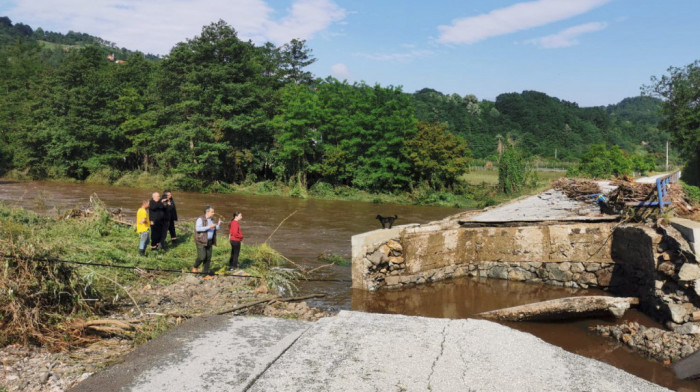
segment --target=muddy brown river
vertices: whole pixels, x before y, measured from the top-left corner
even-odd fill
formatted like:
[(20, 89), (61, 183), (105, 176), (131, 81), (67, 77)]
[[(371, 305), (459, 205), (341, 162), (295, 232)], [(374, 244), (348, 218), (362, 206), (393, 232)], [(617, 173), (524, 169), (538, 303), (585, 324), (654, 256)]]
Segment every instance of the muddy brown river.
[[(206, 205), (214, 205), (216, 212), (229, 219), (234, 211), (244, 212), (241, 227), (246, 243), (263, 243), (272, 234), (269, 244), (295, 262), (309, 267), (321, 265), (317, 255), (329, 251), (350, 259), (350, 239), (352, 235), (380, 228), (376, 215), (399, 215), (396, 224), (423, 223), (444, 218), (461, 211), (453, 208), (429, 207), (354, 202), (294, 199), (269, 196), (204, 194), (175, 191), (173, 195), (181, 222), (193, 222)], [(402, 290), (371, 293), (351, 289), (351, 267), (336, 266), (322, 270), (314, 279), (300, 285), (301, 293), (327, 293), (326, 297), (312, 304), (333, 310), (343, 309), (448, 318), (467, 318), (484, 311), (567, 296), (601, 294), (595, 290), (575, 290), (508, 281), (462, 278)], [(642, 357), (625, 346), (588, 332), (589, 326), (630, 321), (661, 328), (659, 324), (635, 310), (631, 310), (619, 321), (611, 319), (588, 319), (575, 321), (540, 323), (504, 323), (509, 326), (529, 333), (569, 351), (605, 362), (660, 385), (679, 391), (700, 391), (700, 381), (683, 381), (677, 379), (670, 368)], [(150, 198), (150, 191), (119, 187), (50, 182), (21, 182), (0, 180), (0, 201), (36, 210), (65, 209), (87, 204), (91, 194), (96, 194), (109, 207), (121, 207), (128, 217), (134, 214), (141, 200)]]

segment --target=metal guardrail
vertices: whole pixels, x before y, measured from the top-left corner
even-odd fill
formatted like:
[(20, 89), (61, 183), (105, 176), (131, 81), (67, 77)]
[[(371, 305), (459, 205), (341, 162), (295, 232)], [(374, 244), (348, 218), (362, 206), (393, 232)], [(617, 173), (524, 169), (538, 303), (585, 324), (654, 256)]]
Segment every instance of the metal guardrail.
[(681, 171), (677, 171), (666, 176), (662, 177), (656, 179), (656, 188), (658, 201), (649, 202), (645, 202), (637, 204), (637, 207), (654, 207), (658, 206), (660, 211), (663, 212), (664, 207), (669, 206), (673, 202), (670, 200), (666, 200), (665, 197), (667, 194), (669, 186), (672, 183), (678, 182), (680, 179)]

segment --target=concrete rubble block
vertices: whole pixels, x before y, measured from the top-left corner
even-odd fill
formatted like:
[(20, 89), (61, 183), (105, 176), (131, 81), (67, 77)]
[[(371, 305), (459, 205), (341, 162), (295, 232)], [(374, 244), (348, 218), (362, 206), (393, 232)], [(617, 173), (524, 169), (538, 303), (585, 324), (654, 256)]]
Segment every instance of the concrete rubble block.
[(700, 279), (696, 279), (695, 281), (694, 279), (692, 286), (693, 284), (693, 289), (696, 295), (700, 296)]
[(586, 273), (582, 273), (580, 279), (579, 277), (579, 282), (583, 284), (590, 285), (597, 285), (598, 281), (597, 276), (593, 273), (588, 272)]
[(378, 265), (381, 263), (383, 254), (380, 250), (376, 250), (372, 253), (370, 254), (365, 258), (373, 265)]
[(530, 262), (527, 264), (529, 264), (531, 268), (535, 269), (535, 270), (540, 268), (541, 267), (543, 263), (541, 262)]
[(688, 219), (678, 218), (671, 218), (671, 225), (682, 234), (682, 235), (688, 242), (692, 251), (697, 254), (697, 250), (696, 245), (700, 239), (700, 222), (696, 222)]
[(679, 279), (683, 281), (694, 281), (700, 278), (700, 266), (697, 264), (686, 263), (682, 265), (678, 274)]
[(380, 246), (379, 249), (384, 256), (386, 257), (390, 254), (391, 250), (386, 244), (384, 244)]
[(385, 281), (386, 285), (389, 286), (394, 286), (398, 285), (400, 281), (400, 277), (398, 276), (388, 276)]
[(680, 324), (684, 322), (685, 317), (687, 313), (687, 309), (683, 305), (675, 304), (667, 304), (668, 310), (670, 314), (671, 320), (675, 323)]
[(403, 246), (398, 241), (394, 240), (390, 240), (385, 244), (393, 251), (399, 251), (399, 252), (403, 251)]
[(675, 274), (675, 266), (673, 263), (669, 262), (663, 262), (657, 267), (658, 271), (665, 274), (666, 275), (671, 276)]
[(610, 267), (608, 268), (601, 269), (595, 272), (595, 275), (597, 279), (598, 285), (602, 287), (609, 287), (612, 280), (612, 267)]
[(389, 262), (393, 264), (400, 264), (404, 263), (405, 259), (402, 257), (396, 257), (392, 256), (390, 257), (389, 258)]
[(545, 272), (548, 278), (554, 280), (561, 282), (568, 281), (573, 277), (570, 271), (562, 270), (560, 267), (559, 263), (549, 263), (545, 265)]
[(700, 321), (700, 311), (693, 311), (691, 315), (690, 320), (694, 322)]
[(496, 265), (490, 269), (487, 275), (487, 276), (491, 278), (504, 279), (508, 279), (509, 273), (508, 274), (508, 269), (506, 266), (500, 265)]
[(507, 279), (510, 280), (519, 281), (523, 281), (527, 279), (525, 273), (530, 274), (530, 273), (519, 268), (516, 268), (508, 272)]

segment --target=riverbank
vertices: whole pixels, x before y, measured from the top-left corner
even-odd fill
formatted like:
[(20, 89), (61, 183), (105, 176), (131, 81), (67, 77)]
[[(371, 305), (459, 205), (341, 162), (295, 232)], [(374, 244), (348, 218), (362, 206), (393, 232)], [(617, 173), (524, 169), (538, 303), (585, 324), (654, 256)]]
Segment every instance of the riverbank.
[(191, 228), (178, 225), (178, 241), (165, 251), (152, 252), (142, 258), (137, 252), (138, 239), (132, 227), (118, 223), (94, 197), (92, 205), (83, 209), (77, 208), (48, 216), (0, 204), (0, 316), (0, 358), (4, 366), (0, 379), (0, 390), (64, 391), (86, 375), (102, 368), (139, 345), (190, 318), (228, 311), (243, 305), (233, 314), (256, 314), (307, 320), (314, 320), (327, 314), (302, 304), (288, 303), (276, 296), (275, 289), (290, 287), (293, 282), (285, 280), (291, 274), (275, 268), (282, 260), (281, 255), (265, 244), (243, 246), (240, 265), (247, 271), (234, 276), (223, 273), (230, 251), (222, 246), (214, 250), (213, 266), (219, 273), (215, 279), (203, 280), (188, 272), (196, 254), (191, 242)]
[[(143, 172), (130, 172), (124, 173), (104, 171), (90, 176), (82, 182), (71, 178), (48, 178), (44, 181), (128, 187), (152, 191), (166, 189), (184, 191), (188, 190), (208, 193), (257, 195), (274, 196), (307, 199), (353, 201), (380, 204), (397, 204), (462, 208), (482, 208), (504, 202), (511, 199), (543, 189), (548, 186), (551, 180), (565, 174), (561, 173), (544, 172), (534, 176), (532, 187), (518, 194), (506, 195), (498, 192), (496, 187), (498, 176), (498, 171), (466, 173), (451, 191), (438, 191), (425, 186), (416, 187), (409, 192), (391, 192), (373, 193), (347, 186), (335, 186), (321, 181), (307, 188), (295, 182), (287, 183), (276, 181), (245, 181), (239, 184), (230, 184), (222, 182), (215, 182), (196, 189), (190, 189), (182, 186), (182, 175), (166, 175)], [(23, 181), (34, 181), (20, 171), (10, 171), (4, 178), (8, 180)]]
[[(136, 328), (130, 333), (101, 333), (100, 338), (89, 344), (80, 345), (56, 352), (40, 346), (13, 344), (0, 348), (0, 359), (4, 368), (0, 375), (0, 391), (24, 391), (47, 392), (66, 391), (91, 375), (123, 360), (124, 356), (160, 335), (190, 319), (211, 315), (238, 307), (275, 298), (274, 294), (255, 294), (252, 289), (242, 278), (222, 277), (211, 280), (202, 280), (189, 275), (180, 277), (173, 283), (159, 283), (155, 274), (142, 286), (129, 287), (136, 305), (128, 298), (118, 302), (112, 311), (101, 315), (100, 320), (128, 323)], [(283, 302), (271, 300), (230, 314), (267, 316), (293, 320), (314, 321), (329, 314), (309, 306), (304, 302)], [(76, 323), (76, 318), (67, 316), (66, 321)], [(95, 320), (94, 316), (86, 321)]]

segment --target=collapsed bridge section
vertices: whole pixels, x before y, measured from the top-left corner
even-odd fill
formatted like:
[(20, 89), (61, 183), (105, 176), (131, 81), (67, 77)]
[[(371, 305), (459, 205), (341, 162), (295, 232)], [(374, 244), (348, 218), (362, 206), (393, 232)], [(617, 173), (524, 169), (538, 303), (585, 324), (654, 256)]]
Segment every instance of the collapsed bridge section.
[[(694, 304), (700, 296), (700, 270), (693, 254), (681, 235), (672, 227), (654, 228), (644, 224), (621, 224), (618, 216), (602, 214), (594, 203), (572, 200), (560, 191), (551, 190), (541, 194), (522, 199), (485, 211), (462, 213), (439, 221), (421, 225), (407, 225), (360, 234), (353, 237), (352, 266), (353, 288), (367, 290), (394, 289), (457, 277), (494, 278), (576, 288), (600, 288), (622, 295), (640, 298), (642, 309), (662, 321), (671, 320), (677, 324), (700, 320), (700, 308)], [(682, 273), (697, 270), (698, 276)]]

